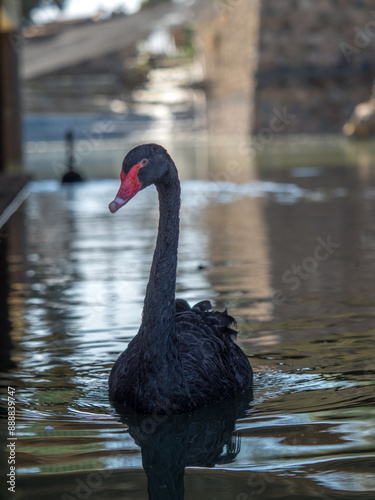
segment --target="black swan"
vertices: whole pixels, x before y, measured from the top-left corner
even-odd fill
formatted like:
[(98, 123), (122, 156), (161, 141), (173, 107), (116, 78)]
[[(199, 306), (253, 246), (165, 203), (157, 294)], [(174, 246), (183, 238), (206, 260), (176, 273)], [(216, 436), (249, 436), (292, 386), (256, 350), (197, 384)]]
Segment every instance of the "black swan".
[(79, 173), (75, 169), (74, 143), (74, 133), (72, 130), (68, 130), (65, 135), (66, 151), (66, 161), (68, 170), (63, 176), (61, 182), (64, 184), (70, 184), (83, 181), (83, 179)]
[(185, 300), (175, 300), (176, 273), (179, 230), (180, 184), (176, 167), (172, 159), (161, 145), (147, 144), (136, 147), (128, 153), (123, 162), (121, 174), (121, 186), (115, 198), (108, 207), (113, 214), (141, 190), (152, 184), (156, 186), (159, 197), (160, 214), (158, 235), (145, 298), (140, 330), (113, 366), (109, 379), (109, 394), (113, 402), (132, 408), (141, 413), (167, 414), (184, 413), (208, 404), (234, 397), (250, 388), (252, 384), (252, 369), (245, 354), (234, 341), (236, 332), (230, 328), (235, 320), (225, 312), (211, 311), (210, 301), (200, 302), (191, 308)]

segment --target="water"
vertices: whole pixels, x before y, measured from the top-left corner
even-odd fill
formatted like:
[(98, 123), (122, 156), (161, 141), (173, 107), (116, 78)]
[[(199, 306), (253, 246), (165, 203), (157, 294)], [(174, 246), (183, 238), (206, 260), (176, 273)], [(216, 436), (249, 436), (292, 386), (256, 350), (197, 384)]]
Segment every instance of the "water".
[[(241, 400), (177, 418), (138, 420), (131, 414), (121, 420), (107, 398), (107, 380), (111, 366), (138, 329), (157, 226), (157, 199), (154, 189), (145, 190), (114, 216), (106, 208), (118, 189), (118, 179), (96, 180), (66, 188), (53, 179), (32, 182), (28, 199), (1, 232), (0, 252), (2, 275), (0, 300), (2, 315), (1, 389), (5, 398), (8, 385), (16, 389), (16, 492), (19, 499), (147, 499), (147, 482), (141, 456), (153, 489), (174, 489), (174, 499), (182, 498), (182, 474), (185, 465), (185, 499), (369, 499), (375, 496), (374, 358), (375, 316), (375, 184), (371, 156), (355, 165), (296, 164), (289, 168), (269, 162), (258, 169), (245, 166), (237, 176), (223, 167), (233, 155), (201, 150), (198, 144), (180, 150), (180, 157), (193, 166), (200, 157), (200, 170), (189, 172), (181, 161), (182, 209), (177, 294), (191, 303), (210, 298), (219, 310), (227, 307), (238, 323), (239, 342), (249, 357), (255, 373), (253, 394)], [(8, 455), (2, 458), (2, 489), (7, 497), (4, 474), (9, 472)], [(7, 437), (6, 420), (1, 420), (2, 438)]]

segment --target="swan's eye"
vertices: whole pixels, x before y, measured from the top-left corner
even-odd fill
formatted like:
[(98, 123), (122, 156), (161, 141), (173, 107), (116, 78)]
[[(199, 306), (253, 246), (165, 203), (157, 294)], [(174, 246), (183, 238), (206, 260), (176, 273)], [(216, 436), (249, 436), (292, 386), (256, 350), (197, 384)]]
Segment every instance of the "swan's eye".
[(144, 159), (140, 162), (141, 166), (145, 166), (148, 162), (148, 160), (146, 159)]

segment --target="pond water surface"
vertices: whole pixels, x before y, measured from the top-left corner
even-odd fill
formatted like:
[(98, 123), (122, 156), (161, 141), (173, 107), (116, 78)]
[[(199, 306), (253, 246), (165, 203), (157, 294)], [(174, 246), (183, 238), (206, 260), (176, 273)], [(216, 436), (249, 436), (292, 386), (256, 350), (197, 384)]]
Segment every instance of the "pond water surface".
[[(53, 179), (31, 182), (29, 197), (0, 233), (1, 266), (2, 392), (5, 399), (8, 385), (16, 389), (16, 483), (17, 499), (147, 499), (147, 478), (142, 465), (146, 468), (154, 498), (183, 498), (183, 481), (186, 499), (358, 499), (375, 497), (375, 306), (375, 180), (373, 164), (317, 166), (247, 170), (232, 180), (214, 170), (222, 160), (207, 157), (207, 171), (182, 175), (182, 204), (177, 295), (193, 303), (208, 298), (221, 310), (227, 307), (238, 323), (240, 345), (248, 355), (255, 372), (253, 393), (241, 400), (201, 410), (187, 417), (138, 419), (134, 416), (120, 418), (108, 400), (107, 381), (111, 366), (138, 329), (156, 234), (158, 213), (155, 189), (145, 190), (114, 216), (106, 209), (118, 188), (118, 179), (92, 180), (70, 188)], [(9, 470), (6, 457), (2, 459), (2, 479)], [(2, 435), (7, 436), (6, 420), (2, 420)], [(7, 494), (3, 478), (1, 488)]]

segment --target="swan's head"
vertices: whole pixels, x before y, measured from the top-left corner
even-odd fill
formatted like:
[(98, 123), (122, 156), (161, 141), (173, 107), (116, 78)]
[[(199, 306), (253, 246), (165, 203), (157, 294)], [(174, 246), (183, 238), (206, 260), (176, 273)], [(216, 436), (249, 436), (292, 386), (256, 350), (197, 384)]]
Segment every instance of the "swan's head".
[(157, 184), (164, 177), (168, 170), (168, 160), (169, 156), (166, 150), (162, 146), (155, 144), (144, 144), (133, 149), (127, 154), (123, 161), (121, 175), (121, 184), (118, 192), (115, 198), (109, 205), (109, 210), (114, 213), (123, 206), (141, 190), (152, 184)]

